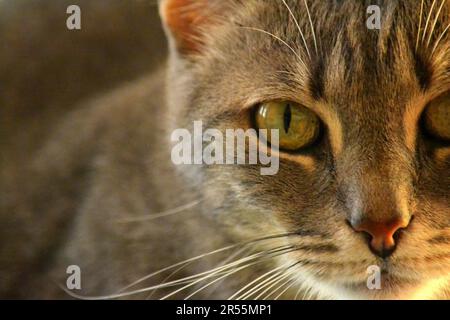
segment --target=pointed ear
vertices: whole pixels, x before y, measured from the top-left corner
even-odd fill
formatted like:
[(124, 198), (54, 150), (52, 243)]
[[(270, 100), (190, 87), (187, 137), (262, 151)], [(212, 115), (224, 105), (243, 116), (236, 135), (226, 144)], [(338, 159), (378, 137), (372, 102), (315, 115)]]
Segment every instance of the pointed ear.
[(225, 0), (162, 0), (160, 3), (160, 15), (172, 39), (177, 50), (182, 54), (200, 53), (203, 44), (202, 31), (213, 23), (216, 12), (218, 15), (217, 5), (211, 3), (221, 2)]

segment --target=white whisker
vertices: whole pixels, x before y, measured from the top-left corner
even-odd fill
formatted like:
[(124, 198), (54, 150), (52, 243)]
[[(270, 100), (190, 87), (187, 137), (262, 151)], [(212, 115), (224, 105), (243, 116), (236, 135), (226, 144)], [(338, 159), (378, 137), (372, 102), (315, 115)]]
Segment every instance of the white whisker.
[(250, 297), (255, 293), (262, 289), (267, 285), (271, 283), (270, 281), (277, 278), (284, 273), (286, 269), (282, 270), (280, 270), (275, 273), (264, 280), (257, 284), (252, 288), (251, 288), (239, 296), (234, 299), (237, 300), (242, 300), (246, 299)]
[[(287, 269), (282, 275), (270, 282), (266, 284), (263, 288), (261, 288), (258, 290), (264, 289), (264, 290), (257, 295), (254, 299), (255, 300), (259, 300), (265, 294), (275, 286), (288, 277), (292, 274), (292, 270), (291, 272), (287, 272), (286, 273)], [(266, 287), (265, 289), (264, 288), (265, 287)]]
[[(279, 287), (275, 290), (274, 291), (271, 295), (278, 291), (280, 289), (284, 286), (287, 286), (273, 299), (276, 300), (277, 300), (286, 292), (296, 283), (296, 279), (290, 278)], [(265, 298), (264, 300), (266, 300)]]
[(421, 0), (420, 17), (419, 22), (419, 26), (417, 35), (416, 44), (416, 52), (418, 49), (419, 42), (420, 36), (420, 34), (422, 26), (423, 14), (424, 4), (424, 0)]
[[(249, 257), (244, 258), (219, 268), (217, 268), (194, 275), (172, 281), (165, 283), (131, 291), (108, 295), (100, 296), (84, 296), (74, 293), (67, 289), (62, 285), (60, 285), (61, 289), (71, 296), (78, 299), (89, 300), (96, 300), (115, 299), (119, 298), (138, 294), (146, 292), (157, 289), (170, 287), (182, 284), (189, 283), (188, 287), (200, 281), (198, 280), (199, 276), (203, 280), (215, 275), (221, 271), (231, 268), (235, 265), (238, 265), (253, 259), (264, 258), (266, 252), (260, 252)], [(267, 252), (272, 253), (283, 250), (286, 250), (286, 246), (274, 249), (267, 251)], [(280, 254), (290, 252), (288, 249), (287, 251)]]
[(316, 54), (318, 54), (318, 50), (316, 37), (312, 20), (309, 9), (307, 2), (307, 0), (304, 0), (304, 1), (306, 8), (310, 24), (313, 37), (315, 48)]
[(184, 205), (179, 206), (175, 208), (164, 211), (157, 213), (142, 216), (138, 217), (127, 218), (118, 220), (119, 224), (120, 223), (141, 222), (148, 221), (180, 213), (188, 209), (192, 208), (196, 206), (202, 202), (202, 200), (198, 200), (190, 202)]
[[(164, 296), (161, 300), (164, 300), (198, 283), (217, 275), (217, 272), (211, 272), (205, 276), (191, 283)], [(260, 254), (255, 254), (259, 257), (256, 258), (261, 258), (260, 260), (256, 259), (256, 261), (249, 263), (245, 265), (232, 270), (225, 274), (226, 277), (250, 266), (260, 263), (268, 258), (272, 258), (281, 254), (280, 253), (275, 254), (271, 256), (270, 254), (264, 255), (261, 257), (258, 256)], [(211, 284), (215, 283), (217, 279), (204, 286), (187, 297), (186, 299), (192, 296), (205, 288)], [(288, 249), (287, 251), (281, 253), (284, 254), (291, 251), (288, 250), (291, 249), (292, 251), (292, 247), (288, 247), (280, 250), (284, 250)], [(247, 260), (251, 261), (254, 258), (243, 258), (244, 262)], [(233, 265), (239, 265), (243, 263), (239, 261), (232, 264)], [(229, 265), (225, 267), (229, 270)], [(222, 279), (223, 276), (218, 279)]]
[[(165, 284), (166, 283), (176, 274), (194, 262), (192, 261), (186, 264), (181, 266), (168, 275), (161, 283), (161, 284)], [(152, 296), (153, 296), (158, 289), (153, 289), (150, 294), (146, 297), (146, 300), (150, 300)]]
[(240, 296), (235, 299), (238, 300), (242, 300), (246, 299), (250, 297), (259, 291), (264, 289), (264, 288), (272, 283), (278, 279), (285, 274), (287, 270), (288, 270), (292, 267), (298, 263), (295, 263), (277, 272), (263, 281), (259, 283), (255, 286)]
[(310, 52), (305, 38), (303, 33), (298, 22), (298, 21), (292, 11), (288, 4), (287, 4), (285, 0), (282, 0), (282, 1), (284, 5), (287, 9), (288, 10), (290, 15), (294, 21), (299, 32), (302, 38), (306, 50), (309, 57), (310, 59), (311, 57)]
[(429, 12), (427, 18), (424, 30), (422, 37), (422, 44), (424, 41), (426, 36), (429, 23), (434, 7), (436, 3), (436, 0), (433, 0), (433, 2)]
[(296, 233), (284, 233), (260, 238), (259, 238), (231, 245), (202, 254), (197, 256), (174, 264), (154, 272), (139, 279), (135, 281), (129, 285), (119, 290), (119, 292), (125, 291), (134, 286), (157, 275), (169, 270), (173, 269), (188, 263), (210, 256), (219, 253), (243, 246), (262, 241), (274, 239), (292, 235)]
[(448, 0), (443, 0), (441, 5), (437, 13), (432, 27), (429, 35), (427, 43), (427, 47), (428, 47), (431, 41), (432, 36), (434, 32), (436, 25), (439, 19), (440, 15), (445, 3)]
[[(223, 261), (220, 265), (224, 265), (226, 264), (233, 259), (239, 256), (240, 254), (249, 250), (251, 250), (250, 248), (244, 247), (237, 252), (232, 255)], [(215, 285), (209, 292), (212, 294), (217, 290), (224, 279), (222, 279), (222, 281), (217, 282)]]
[(298, 300), (298, 295), (299, 297), (300, 293), (302, 290), (303, 289), (302, 286), (299, 286), (299, 287), (294, 297), (294, 300)]
[(279, 41), (287, 47), (299, 60), (302, 64), (306, 66), (306, 65), (300, 55), (294, 50), (292, 46), (291, 46), (285, 41), (279, 37), (269, 32), (262, 29), (257, 28), (253, 27), (248, 27), (243, 26), (239, 27), (242, 28), (259, 32), (263, 33), (272, 37)]
[[(260, 261), (252, 263), (240, 267), (227, 273), (224, 275), (208, 283), (192, 293), (187, 296), (184, 300), (187, 300), (196, 294), (213, 284), (237, 272), (243, 269), (260, 262)], [(164, 298), (161, 299), (164, 300)]]
[[(261, 300), (268, 300), (271, 296), (275, 294), (288, 283), (293, 280), (287, 276), (289, 275), (285, 275), (282, 279), (274, 284), (275, 285), (280, 283), (281, 282), (281, 284), (276, 287), (272, 290), (270, 290), (268, 294), (261, 298)], [(285, 278), (288, 278), (287, 281), (282, 282)]]
[(228, 300), (232, 300), (242, 292), (253, 285), (253, 284), (258, 282), (267, 276), (284, 268), (289, 264), (287, 263), (283, 265), (273, 269), (269, 271), (258, 277), (240, 289), (227, 299)]
[(444, 30), (437, 40), (436, 41), (432, 51), (432, 54), (434, 54), (434, 53), (442, 39), (443, 39), (445, 35), (448, 31), (450, 28), (450, 23)]

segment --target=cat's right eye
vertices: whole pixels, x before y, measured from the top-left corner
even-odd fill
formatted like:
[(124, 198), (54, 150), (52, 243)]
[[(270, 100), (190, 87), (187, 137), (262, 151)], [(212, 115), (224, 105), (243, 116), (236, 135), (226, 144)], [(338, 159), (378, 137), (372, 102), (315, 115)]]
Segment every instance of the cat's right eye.
[[(281, 150), (295, 151), (313, 144), (318, 140), (321, 130), (321, 121), (317, 115), (309, 109), (291, 101), (271, 101), (261, 104), (258, 108), (255, 117), (255, 121), (258, 129), (277, 129), (279, 133), (279, 146)], [(270, 142), (270, 134), (266, 139)]]
[(432, 137), (443, 141), (450, 142), (450, 93), (449, 93), (431, 102), (427, 107), (424, 113), (423, 117), (423, 121), (424, 129), (428, 135), (432, 136)]

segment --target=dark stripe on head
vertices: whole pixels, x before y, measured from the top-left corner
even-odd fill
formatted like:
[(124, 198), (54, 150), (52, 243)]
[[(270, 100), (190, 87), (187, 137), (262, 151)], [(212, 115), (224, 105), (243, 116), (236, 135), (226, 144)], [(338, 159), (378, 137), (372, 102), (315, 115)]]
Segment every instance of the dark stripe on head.
[(311, 78), (309, 82), (309, 89), (313, 98), (316, 100), (320, 100), (324, 98), (324, 80), (325, 64), (323, 59), (319, 57), (318, 57), (314, 63), (312, 69), (311, 74)]
[(419, 82), (420, 86), (424, 91), (429, 88), (432, 76), (432, 72), (431, 68), (424, 60), (420, 55), (416, 55), (415, 58), (415, 70), (416, 76)]

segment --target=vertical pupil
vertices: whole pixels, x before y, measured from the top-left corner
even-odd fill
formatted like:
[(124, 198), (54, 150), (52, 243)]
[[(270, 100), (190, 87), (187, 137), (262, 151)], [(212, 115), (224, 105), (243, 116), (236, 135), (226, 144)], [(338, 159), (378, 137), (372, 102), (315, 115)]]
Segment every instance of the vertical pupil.
[(290, 128), (291, 118), (291, 107), (288, 103), (284, 111), (284, 129), (287, 134), (289, 129)]

